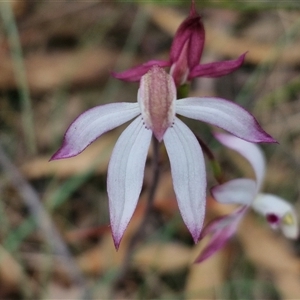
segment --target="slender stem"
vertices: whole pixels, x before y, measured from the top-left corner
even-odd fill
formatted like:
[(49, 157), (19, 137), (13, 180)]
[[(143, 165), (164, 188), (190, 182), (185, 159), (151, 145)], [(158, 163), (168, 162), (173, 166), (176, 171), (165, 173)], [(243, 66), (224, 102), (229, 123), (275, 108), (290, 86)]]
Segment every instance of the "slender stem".
[[(155, 198), (155, 193), (158, 185), (159, 179), (160, 168), (159, 167), (159, 143), (157, 139), (155, 138), (153, 138), (153, 164), (152, 162), (153, 169), (153, 173), (152, 184), (149, 193), (146, 210), (146, 213), (150, 210), (152, 209), (154, 200)], [(145, 217), (144, 220), (146, 219)]]
[(198, 135), (194, 133), (203, 151), (206, 155), (210, 162), (213, 172), (215, 179), (219, 182), (217, 183), (221, 184), (225, 182), (224, 177), (224, 173), (223, 175), (221, 167), (220, 165), (216, 159), (213, 153), (209, 147), (207, 145)]
[(159, 180), (160, 169), (159, 166), (159, 143), (156, 138), (153, 138), (153, 159), (152, 163), (153, 173), (152, 181), (148, 196), (147, 201), (144, 217), (139, 227), (129, 242), (123, 264), (120, 271), (119, 275), (114, 284), (112, 294), (124, 280), (128, 272), (132, 258), (134, 253), (134, 249), (139, 241), (144, 237), (145, 228), (148, 222), (151, 211), (153, 207), (153, 203), (155, 198), (155, 192), (156, 192)]

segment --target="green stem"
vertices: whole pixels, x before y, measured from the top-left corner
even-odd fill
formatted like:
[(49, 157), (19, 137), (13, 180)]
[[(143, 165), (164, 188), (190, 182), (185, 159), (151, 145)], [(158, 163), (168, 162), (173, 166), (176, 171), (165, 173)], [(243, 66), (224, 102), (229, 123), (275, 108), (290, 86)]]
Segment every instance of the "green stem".
[(11, 52), (11, 56), (13, 64), (14, 72), (17, 84), (19, 91), (22, 104), (22, 119), (25, 137), (25, 140), (27, 144), (27, 148), (32, 155), (36, 153), (36, 145), (34, 129), (33, 114), (31, 101), (26, 77), (25, 64), (24, 66), (23, 56), (18, 30), (13, 12), (10, 1), (4, 1), (0, 3), (0, 10), (3, 21), (4, 27), (6, 31)]

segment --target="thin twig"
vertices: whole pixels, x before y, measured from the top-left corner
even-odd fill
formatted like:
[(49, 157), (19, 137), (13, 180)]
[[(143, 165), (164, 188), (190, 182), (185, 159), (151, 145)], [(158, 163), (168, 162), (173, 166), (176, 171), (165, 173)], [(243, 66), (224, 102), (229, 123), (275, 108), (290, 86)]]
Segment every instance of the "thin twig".
[(18, 192), (23, 199), (36, 223), (47, 239), (47, 241), (57, 256), (57, 258), (67, 269), (71, 278), (77, 285), (81, 287), (86, 299), (88, 291), (86, 287), (85, 279), (72, 256), (47, 212), (42, 205), (37, 193), (27, 181), (23, 177), (18, 170), (13, 164), (3, 150), (0, 144), (0, 165)]

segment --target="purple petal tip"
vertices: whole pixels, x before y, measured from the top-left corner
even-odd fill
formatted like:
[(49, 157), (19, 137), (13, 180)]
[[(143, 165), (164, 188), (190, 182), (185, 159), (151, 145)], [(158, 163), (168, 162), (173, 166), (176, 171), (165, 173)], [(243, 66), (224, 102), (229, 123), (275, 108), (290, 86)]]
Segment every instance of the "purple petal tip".
[(120, 238), (118, 235), (118, 237), (113, 234), (112, 234), (114, 245), (117, 252), (119, 250), (120, 242), (121, 244), (122, 235)]
[(62, 159), (65, 157), (61, 157), (60, 154), (60, 150), (58, 150), (58, 151), (54, 153), (51, 157), (49, 161), (52, 161)]
[(193, 231), (195, 232), (191, 232), (192, 236), (193, 239), (195, 244), (197, 244), (199, 242), (200, 238), (201, 231), (197, 230)]
[(277, 143), (278, 145), (278, 142), (270, 135), (264, 131), (261, 131), (262, 135), (261, 133), (261, 137), (260, 137), (258, 142), (267, 143)]
[(53, 154), (49, 161), (57, 160), (61, 159), (68, 158), (75, 156), (80, 153), (78, 153), (74, 154), (70, 149), (63, 145), (60, 149)]

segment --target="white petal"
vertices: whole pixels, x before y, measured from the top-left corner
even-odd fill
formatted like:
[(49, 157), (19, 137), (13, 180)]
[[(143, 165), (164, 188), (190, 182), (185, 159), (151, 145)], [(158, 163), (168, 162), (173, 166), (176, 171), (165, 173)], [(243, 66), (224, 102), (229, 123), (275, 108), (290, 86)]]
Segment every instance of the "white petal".
[(186, 98), (176, 101), (176, 113), (177, 113), (186, 117), (199, 120), (219, 127), (241, 138), (251, 142), (276, 142), (273, 138), (266, 133), (260, 126), (256, 120), (251, 114), (241, 107), (233, 102), (218, 98)]
[(275, 195), (269, 194), (259, 194), (253, 202), (252, 207), (255, 211), (265, 216), (272, 214), (276, 215), (281, 220), (280, 227), (283, 233), (286, 237), (294, 239), (298, 237), (299, 234), (298, 221), (295, 211), (293, 207), (290, 203), (283, 199)]
[(116, 248), (118, 247), (124, 232), (131, 218), (136, 206), (142, 188), (144, 173), (146, 159), (152, 135), (152, 131), (145, 128), (141, 117), (137, 117), (124, 131), (119, 138), (115, 146), (109, 163), (108, 172), (107, 187), (109, 199), (109, 203), (110, 217), (113, 236)]
[(206, 198), (206, 179), (205, 164), (201, 148), (196, 138), (190, 129), (181, 121), (177, 118), (175, 118), (174, 125), (167, 130), (164, 136), (164, 141), (170, 161), (174, 188), (182, 217), (193, 237), (195, 242), (198, 241), (204, 219)]
[(96, 139), (104, 133), (134, 118), (140, 113), (139, 104), (137, 103), (113, 103), (92, 108), (81, 114), (70, 126), (65, 134), (63, 144), (59, 150), (53, 155), (51, 159), (58, 159), (71, 157), (79, 154), (90, 144)]
[(216, 186), (211, 189), (212, 196), (220, 203), (229, 204), (237, 204), (250, 205), (253, 201), (256, 194), (256, 184), (254, 180), (248, 179), (234, 179), (223, 184)]
[(248, 160), (255, 172), (257, 183), (257, 191), (260, 189), (265, 175), (265, 158), (263, 153), (261, 149), (258, 145), (243, 140), (232, 135), (220, 133), (216, 133), (215, 136), (217, 140), (227, 147), (232, 149), (236, 151), (241, 155)]

